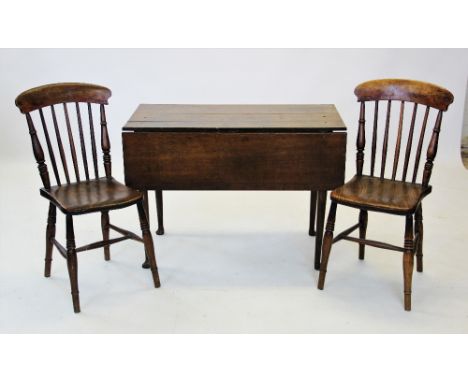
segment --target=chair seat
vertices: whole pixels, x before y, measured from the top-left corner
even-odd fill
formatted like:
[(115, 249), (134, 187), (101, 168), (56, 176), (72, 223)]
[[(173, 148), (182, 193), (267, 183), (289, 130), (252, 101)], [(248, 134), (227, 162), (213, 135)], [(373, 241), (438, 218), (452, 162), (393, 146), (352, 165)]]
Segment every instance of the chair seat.
[(424, 189), (420, 184), (416, 184), (399, 181), (394, 181), (387, 179), (381, 179), (377, 177), (361, 176), (356, 176), (348, 182), (331, 193), (331, 199), (336, 202), (354, 207), (387, 212), (397, 214), (404, 214), (411, 213), (415, 211), (422, 198), (431, 192), (431, 187), (429, 186)]
[(79, 214), (110, 209), (115, 209), (122, 208), (135, 203), (142, 198), (142, 193), (126, 186), (111, 178), (109, 179), (104, 177), (95, 180), (85, 181), (57, 186), (52, 187), (49, 189), (41, 188), (40, 192), (42, 196), (48, 199), (58, 207), (63, 213)]

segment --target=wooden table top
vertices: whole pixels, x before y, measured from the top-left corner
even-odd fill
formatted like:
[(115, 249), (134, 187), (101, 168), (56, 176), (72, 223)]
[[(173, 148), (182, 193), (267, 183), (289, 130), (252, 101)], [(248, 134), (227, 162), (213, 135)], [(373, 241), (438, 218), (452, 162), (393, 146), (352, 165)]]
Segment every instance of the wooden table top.
[(345, 131), (346, 127), (334, 105), (330, 104), (272, 105), (183, 105), (157, 104), (140, 104), (136, 110), (123, 128), (124, 131), (145, 132), (151, 131), (168, 132), (185, 132), (189, 131), (206, 132), (310, 132)]

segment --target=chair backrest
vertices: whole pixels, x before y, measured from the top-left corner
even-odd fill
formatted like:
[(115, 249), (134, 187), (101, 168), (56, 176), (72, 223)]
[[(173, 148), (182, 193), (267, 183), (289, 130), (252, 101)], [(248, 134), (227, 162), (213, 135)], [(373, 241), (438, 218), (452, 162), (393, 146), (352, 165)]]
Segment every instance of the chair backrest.
[[(405, 105), (408, 103), (412, 104), (412, 114), (408, 124), (406, 143), (406, 148), (402, 168), (400, 168), (402, 181), (407, 181), (409, 167), (416, 125), (421, 125), (416, 152), (413, 161), (413, 170), (411, 182), (416, 184), (421, 154), (424, 144), (426, 127), (430, 116), (431, 108), (437, 112), (432, 133), (427, 146), (427, 154), (421, 182), (423, 187), (427, 187), (430, 179), (434, 160), (437, 152), (438, 141), (443, 113), (453, 101), (453, 95), (447, 90), (436, 85), (419, 81), (400, 79), (383, 79), (364, 82), (356, 87), (355, 94), (360, 104), (359, 126), (357, 140), (357, 175), (363, 175), (364, 151), (366, 141), (365, 134), (365, 128), (366, 102), (370, 101), (374, 104), (373, 111), (373, 118), (370, 171), (370, 175), (374, 176), (376, 161), (376, 155), (378, 143), (379, 109), (379, 101), (386, 101), (386, 109), (385, 122), (379, 124), (384, 126), (383, 140), (381, 145), (382, 153), (380, 164), (380, 178), (385, 178), (386, 161), (389, 143), (389, 133), (391, 122), (392, 106), (394, 101), (399, 101), (399, 115), (391, 179), (396, 181), (403, 133)], [(418, 113), (419, 104), (425, 106), (423, 113)], [(423, 120), (416, 123), (418, 117)]]
[[(95, 179), (99, 178), (99, 173), (94, 122), (92, 110), (94, 104), (99, 105), (100, 121), (101, 148), (103, 153), (103, 164), (106, 177), (111, 178), (110, 143), (109, 139), (104, 105), (108, 104), (111, 93), (109, 89), (98, 85), (79, 83), (56, 83), (33, 88), (22, 93), (15, 99), (15, 104), (26, 117), (34, 154), (42, 181), (45, 188), (50, 188), (51, 184), (43, 150), (34, 122), (34, 117), (39, 117), (57, 185), (62, 185), (62, 180), (60, 176), (61, 170), (57, 164), (53, 141), (56, 141), (65, 180), (67, 184), (73, 181), (70, 176), (67, 161), (67, 155), (72, 161), (76, 182), (90, 181), (90, 172), (88, 168), (88, 155), (85, 134), (83, 127), (80, 104), (86, 104), (88, 117), (89, 141), (90, 141)], [(75, 146), (75, 141), (73, 130), (78, 130), (81, 151), (82, 163), (85, 179), (80, 174), (80, 165)], [(61, 132), (68, 137), (69, 151), (64, 149)], [(70, 118), (74, 108), (77, 123), (73, 127)], [(47, 125), (49, 119), (49, 125), (53, 125), (53, 135), (49, 131)], [(68, 104), (74, 104), (69, 111)], [(50, 137), (55, 134), (55, 140)], [(63, 109), (63, 113), (56, 109)], [(50, 109), (48, 114), (46, 108)]]

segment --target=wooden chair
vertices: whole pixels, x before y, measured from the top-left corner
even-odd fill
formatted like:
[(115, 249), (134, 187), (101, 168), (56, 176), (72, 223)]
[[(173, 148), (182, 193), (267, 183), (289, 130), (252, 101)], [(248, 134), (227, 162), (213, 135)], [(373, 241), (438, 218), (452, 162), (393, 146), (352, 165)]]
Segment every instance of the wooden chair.
[[(423, 272), (423, 227), (421, 202), (424, 197), (431, 192), (430, 179), (437, 148), (443, 113), (453, 101), (453, 95), (447, 90), (432, 84), (416, 81), (397, 79), (367, 81), (356, 87), (355, 94), (360, 104), (360, 112), (357, 142), (357, 155), (356, 159), (357, 173), (351, 180), (331, 193), (331, 204), (324, 236), (318, 288), (323, 289), (332, 244), (342, 239), (359, 243), (359, 259), (364, 260), (365, 245), (391, 250), (403, 252), (404, 296), (404, 310), (411, 310), (411, 291), (414, 253), (417, 258), (417, 271)], [(373, 211), (405, 216), (406, 221), (404, 243), (404, 247), (397, 246), (366, 239), (368, 211)], [(360, 209), (359, 222), (333, 238), (337, 203)], [(391, 108), (395, 101), (399, 101), (399, 116), (391, 178), (385, 177), (386, 161), (389, 142)], [(365, 114), (366, 102), (373, 102), (374, 109), (371, 150), (370, 175), (363, 175), (365, 139)], [(433, 108), (436, 112), (435, 124), (428, 145), (426, 162), (423, 169), (421, 183), (417, 183), (418, 170), (429, 114)], [(380, 175), (375, 175), (379, 112), (380, 101), (386, 101), (386, 115), (382, 146), (382, 155), (380, 165)], [(401, 180), (396, 180), (400, 156), (405, 107), (407, 103), (412, 103), (412, 114), (406, 140), (406, 148), (401, 173)], [(415, 156), (412, 177), (409, 177), (408, 167), (410, 163), (417, 116), (419, 107), (425, 105)], [(349, 236), (355, 229), (359, 229), (359, 238)], [(413, 233), (413, 217), (415, 221), (415, 228)]]
[[(108, 134), (105, 109), (112, 92), (107, 88), (91, 84), (71, 83), (59, 83), (37, 87), (21, 93), (15, 100), (16, 105), (25, 116), (31, 138), (33, 151), (38, 167), (43, 186), (40, 190), (40, 194), (50, 201), (46, 232), (45, 277), (50, 277), (53, 245), (67, 261), (74, 311), (76, 313), (80, 312), (80, 307), (77, 274), (77, 253), (103, 247), (105, 260), (110, 260), (110, 245), (127, 239), (143, 242), (146, 254), (149, 261), (155, 287), (160, 285), (152, 238), (150, 233), (141, 193), (118, 182), (111, 175), (110, 143)], [(93, 212), (101, 212), (101, 223), (103, 240), (76, 248), (73, 225), (73, 216)], [(131, 232), (111, 224), (109, 220), (109, 211), (135, 205), (137, 206), (142, 234), (142, 238)], [(100, 178), (92, 109), (99, 106), (101, 133), (101, 143), (105, 176)], [(43, 150), (32, 117), (39, 117), (48, 150), (49, 157), (55, 177), (56, 185), (51, 184)], [(57, 206), (66, 216), (66, 248), (55, 239), (56, 210)], [(86, 148), (84, 125), (81, 115), (80, 104), (87, 106), (92, 160), (94, 179), (88, 166), (88, 152)], [(77, 118), (78, 133), (84, 172), (84, 180), (75, 147), (76, 131), (74, 136), (70, 119), (69, 104), (73, 104)], [(67, 161), (67, 152), (64, 148), (61, 134), (68, 136), (70, 148), (68, 153), (72, 161), (76, 182), (70, 177)], [(123, 236), (113, 239), (109, 239), (110, 228)], [(66, 133), (59, 128), (59, 117), (63, 117), (66, 127)], [(53, 134), (49, 133), (47, 125), (47, 117), (53, 121)], [(57, 142), (58, 156), (53, 148), (53, 140)], [(54, 107), (60, 105), (63, 110), (63, 115)], [(61, 169), (57, 164), (57, 156), (61, 161)], [(50, 114), (46, 113), (46, 107), (50, 107)], [(61, 172), (65, 179), (61, 178)]]

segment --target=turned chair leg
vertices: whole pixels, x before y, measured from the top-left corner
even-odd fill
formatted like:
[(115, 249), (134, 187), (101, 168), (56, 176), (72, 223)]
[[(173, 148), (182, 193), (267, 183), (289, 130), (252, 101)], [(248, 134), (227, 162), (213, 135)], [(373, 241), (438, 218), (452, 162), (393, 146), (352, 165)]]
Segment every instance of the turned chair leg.
[(67, 264), (69, 275), (71, 287), (71, 291), (73, 303), (74, 312), (79, 314), (80, 310), (80, 306), (78, 284), (78, 279), (77, 258), (73, 224), (73, 219), (72, 215), (68, 214), (66, 216), (66, 230), (67, 252)]
[(331, 249), (333, 238), (333, 234), (335, 222), (337, 203), (332, 201), (328, 217), (322, 248), (322, 257), (318, 285), (318, 289), (323, 289), (327, 270), (327, 266)]
[(152, 273), (154, 284), (156, 288), (160, 287), (160, 283), (157, 265), (155, 256), (154, 251), (154, 246), (149, 227), (144, 206), (143, 201), (139, 201), (137, 204), (138, 211), (141, 229), (144, 242), (146, 258), (145, 263), (148, 263), (150, 269)]
[(316, 235), (315, 224), (316, 217), (317, 199), (317, 191), (311, 191), (310, 198), (310, 211), (309, 230), (309, 234), (310, 236), (314, 236)]
[(411, 214), (406, 216), (405, 233), (404, 247), (403, 262), (404, 284), (404, 306), (405, 310), (410, 311), (411, 309), (411, 296), (412, 278), (414, 262), (414, 256), (413, 233), (413, 217)]
[[(109, 239), (109, 234), (110, 230), (109, 225), (109, 212), (107, 211), (102, 211), (101, 214), (101, 226), (102, 230), (103, 240), (108, 241)], [(104, 248), (104, 257), (106, 261), (110, 260), (110, 245), (106, 245), (102, 248)]]
[[(359, 219), (359, 238), (362, 239), (366, 239), (366, 234), (368, 218), (368, 214), (367, 210), (362, 209), (360, 210)], [(365, 250), (365, 244), (359, 244), (359, 258), (360, 260), (364, 260)]]
[(157, 214), (158, 228), (156, 232), (157, 235), (162, 235), (164, 234), (163, 215), (163, 197), (162, 190), (156, 190), (155, 193), (156, 204)]
[(50, 203), (49, 208), (47, 224), (46, 233), (46, 246), (45, 261), (45, 265), (44, 276), (50, 278), (53, 247), (54, 246), (53, 241), (55, 237), (56, 227), (56, 206)]
[(416, 253), (417, 267), (417, 271), (419, 272), (423, 272), (423, 223), (422, 206), (420, 205), (417, 209), (415, 215), (415, 231), (417, 234)]

